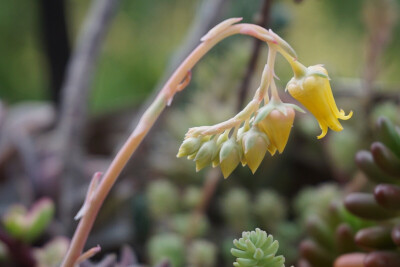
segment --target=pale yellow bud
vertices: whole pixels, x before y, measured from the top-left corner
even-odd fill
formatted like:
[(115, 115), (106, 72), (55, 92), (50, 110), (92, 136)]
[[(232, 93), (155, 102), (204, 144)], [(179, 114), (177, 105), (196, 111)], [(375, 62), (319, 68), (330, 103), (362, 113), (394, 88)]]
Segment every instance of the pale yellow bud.
[(220, 163), (219, 153), (222, 145), (225, 142), (229, 139), (229, 131), (226, 131), (226, 132), (222, 134), (217, 138), (216, 145), (217, 146), (216, 155), (213, 160), (212, 162), (212, 166), (213, 168), (219, 165)]
[(201, 142), (200, 138), (196, 137), (190, 137), (186, 139), (185, 139), (181, 145), (178, 152), (177, 156), (178, 158), (181, 157), (190, 155), (196, 152), (197, 152), (200, 147), (202, 142)]
[(251, 129), (242, 136), (242, 145), (245, 159), (249, 167), (253, 173), (257, 170), (263, 159), (269, 146), (269, 142), (268, 138), (265, 133), (260, 131), (257, 126), (253, 126)]
[(293, 108), (288, 106), (285, 106), (283, 111), (275, 109), (270, 112), (263, 120), (258, 123), (258, 125), (262, 131), (264, 131), (268, 136), (272, 146), (276, 148), (280, 153), (282, 153), (287, 143), (293, 123), (295, 115), (295, 112)]
[(233, 137), (224, 143), (223, 143), (219, 154), (221, 171), (222, 171), (224, 178), (226, 178), (230, 175), (240, 162), (241, 158), (241, 154), (242, 152), (239, 145), (238, 145), (236, 141)]
[(196, 162), (196, 171), (199, 171), (208, 165), (212, 162), (216, 154), (217, 150), (217, 146), (215, 141), (213, 139), (202, 144), (194, 159)]

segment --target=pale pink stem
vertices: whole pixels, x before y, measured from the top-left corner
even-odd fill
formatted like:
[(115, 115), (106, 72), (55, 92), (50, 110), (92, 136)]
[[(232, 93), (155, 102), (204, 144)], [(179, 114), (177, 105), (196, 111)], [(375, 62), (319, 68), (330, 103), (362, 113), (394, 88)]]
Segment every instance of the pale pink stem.
[(162, 89), (154, 101), (144, 113), (135, 129), (118, 153), (105, 173), (93, 196), (91, 201), (78, 225), (73, 237), (68, 251), (61, 266), (64, 267), (73, 267), (77, 260), (81, 254), (98, 212), (104, 200), (124, 167), (143, 139), (147, 134), (160, 114), (171, 100), (179, 88), (179, 85), (184, 79), (187, 74), (194, 66), (212, 47), (225, 38), (237, 34), (249, 35), (264, 41), (276, 43), (267, 30), (257, 25), (243, 23), (231, 26), (221, 32), (217, 35), (201, 43), (197, 47), (181, 64), (173, 74)]

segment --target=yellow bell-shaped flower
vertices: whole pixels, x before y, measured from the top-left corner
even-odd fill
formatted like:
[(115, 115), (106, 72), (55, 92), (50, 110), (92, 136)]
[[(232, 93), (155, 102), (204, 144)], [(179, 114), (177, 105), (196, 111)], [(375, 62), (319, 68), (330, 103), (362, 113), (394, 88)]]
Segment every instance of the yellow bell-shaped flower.
[(351, 119), (352, 111), (346, 116), (344, 111), (338, 109), (334, 99), (326, 69), (319, 65), (315, 66), (311, 66), (304, 70), (304, 75), (292, 78), (287, 85), (287, 89), (292, 96), (309, 110), (317, 119), (322, 132), (317, 138), (320, 139), (325, 136), (329, 128), (335, 131), (341, 131), (343, 128), (338, 119), (345, 120)]

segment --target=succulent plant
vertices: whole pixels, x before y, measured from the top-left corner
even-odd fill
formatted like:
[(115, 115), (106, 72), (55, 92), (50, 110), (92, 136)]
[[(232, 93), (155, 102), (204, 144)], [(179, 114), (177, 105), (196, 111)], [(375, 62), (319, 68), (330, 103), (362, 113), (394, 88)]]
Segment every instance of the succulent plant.
[[(343, 203), (330, 197), (324, 199), (329, 201), (322, 201), (318, 198), (319, 194), (304, 194), (298, 202), (297, 208), (305, 214), (308, 238), (301, 243), (300, 248), (301, 257), (300, 266), (370, 267), (389, 266), (400, 266), (400, 255), (399, 251), (400, 243), (399, 219), (400, 213), (400, 164), (400, 130), (384, 118), (379, 118), (378, 123), (379, 142), (372, 143), (370, 151), (359, 151), (356, 156), (356, 163), (371, 183), (375, 185), (372, 193), (354, 192), (346, 196)], [(311, 203), (307, 196), (312, 195), (318, 209), (307, 213), (307, 205)]]
[(199, 237), (204, 235), (207, 231), (209, 227), (209, 223), (206, 216), (202, 214), (194, 214), (189, 213), (185, 214), (177, 214), (171, 217), (171, 229), (184, 236), (190, 236)]
[[(375, 221), (374, 225), (359, 230), (355, 236), (355, 243), (360, 247), (364, 249), (365, 253), (357, 258), (359, 263), (366, 267), (385, 266), (400, 266), (400, 255), (399, 251), (400, 245), (400, 226), (399, 222), (400, 216), (400, 140), (400, 129), (392, 124), (388, 119), (382, 117), (378, 119), (377, 126), (380, 141), (372, 143), (370, 151), (361, 151), (356, 156), (356, 161), (358, 165), (372, 183), (379, 184), (374, 187), (373, 193), (353, 193), (347, 196), (345, 200), (345, 205), (348, 210), (358, 217)], [(338, 258), (335, 266), (339, 267), (346, 266), (347, 262), (352, 259), (352, 253)]]
[(221, 208), (223, 212), (224, 217), (227, 222), (235, 231), (239, 232), (249, 226), (250, 220), (251, 215), (249, 207), (251, 206), (250, 197), (249, 193), (245, 189), (241, 188), (233, 188), (226, 193), (221, 200)]
[(236, 267), (284, 267), (285, 259), (283, 256), (276, 256), (279, 246), (278, 240), (273, 241), (273, 235), (269, 235), (265, 232), (256, 227), (256, 231), (247, 232), (243, 232), (242, 236), (239, 240), (235, 239), (233, 242), (236, 248), (232, 248), (231, 253), (237, 258), (233, 265)]
[(147, 188), (146, 195), (148, 201), (149, 209), (151, 214), (155, 219), (159, 219), (165, 217), (170, 214), (176, 211), (178, 207), (179, 200), (179, 196), (178, 191), (174, 184), (167, 180), (157, 180), (150, 183), (149, 187)]
[(189, 245), (187, 255), (187, 260), (188, 266), (193, 267), (210, 267), (215, 266), (216, 260), (216, 255), (217, 249), (215, 245), (209, 241), (205, 240), (202, 240), (198, 239), (200, 240), (195, 240)]
[(253, 206), (253, 210), (263, 228), (269, 231), (275, 231), (279, 224), (281, 224), (285, 219), (287, 215), (287, 210), (284, 198), (279, 195), (279, 194), (272, 190), (261, 190), (256, 196)]
[(47, 267), (60, 266), (61, 262), (67, 251), (70, 242), (67, 238), (63, 237), (56, 237), (50, 241), (41, 248), (34, 249), (34, 256), (37, 262), (37, 267)]
[(172, 267), (180, 267), (184, 265), (185, 257), (185, 247), (183, 238), (176, 234), (170, 233), (165, 233), (153, 236), (149, 241), (148, 246), (147, 245), (150, 260), (153, 265), (159, 264), (165, 260), (169, 261)]
[(17, 204), (10, 207), (6, 213), (2, 218), (5, 230), (11, 235), (15, 238), (23, 241), (28, 243), (32, 242), (42, 234), (45, 230), (51, 221), (53, 217), (54, 213), (54, 204), (52, 200), (48, 198), (43, 198), (35, 203), (32, 208), (28, 211), (24, 206)]
[(199, 205), (201, 201), (202, 197), (202, 192), (200, 188), (193, 186), (189, 186), (184, 190), (183, 197), (182, 201), (185, 208), (189, 209), (193, 209)]

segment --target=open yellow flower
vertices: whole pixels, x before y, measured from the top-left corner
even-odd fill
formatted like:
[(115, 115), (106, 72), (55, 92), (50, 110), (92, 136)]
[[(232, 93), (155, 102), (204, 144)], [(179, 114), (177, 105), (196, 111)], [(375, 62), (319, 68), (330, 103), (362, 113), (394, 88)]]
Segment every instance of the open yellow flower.
[(304, 75), (292, 78), (287, 85), (287, 89), (292, 96), (309, 110), (317, 119), (322, 132), (317, 138), (320, 139), (325, 136), (329, 128), (335, 131), (341, 131), (343, 128), (338, 119), (347, 120), (351, 118), (353, 113), (346, 115), (344, 111), (338, 109), (334, 99), (326, 69), (319, 65), (315, 66), (311, 66), (304, 70)]

